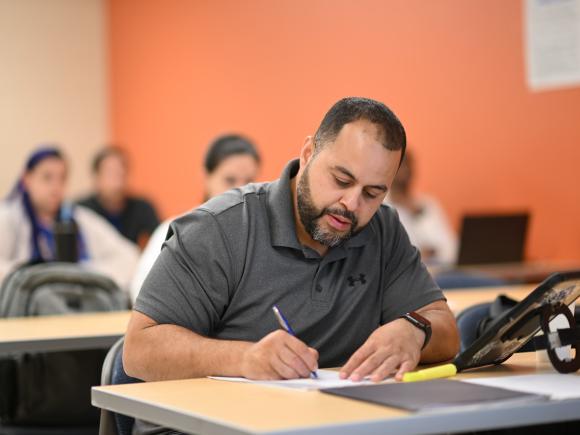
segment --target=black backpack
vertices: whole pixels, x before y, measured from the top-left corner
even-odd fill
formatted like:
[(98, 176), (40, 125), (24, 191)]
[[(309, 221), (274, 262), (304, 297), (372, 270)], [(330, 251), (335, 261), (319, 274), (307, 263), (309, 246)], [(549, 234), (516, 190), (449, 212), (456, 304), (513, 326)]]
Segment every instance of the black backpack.
[[(90, 403), (90, 387), (100, 383), (100, 371), (108, 349), (46, 352), (38, 353), (17, 353), (0, 358), (0, 422), (5, 425), (97, 425), (99, 413)], [(129, 300), (110, 278), (88, 270), (81, 265), (72, 263), (44, 263), (21, 267), (7, 276), (0, 289), (0, 317), (14, 317), (122, 310), (129, 308)]]

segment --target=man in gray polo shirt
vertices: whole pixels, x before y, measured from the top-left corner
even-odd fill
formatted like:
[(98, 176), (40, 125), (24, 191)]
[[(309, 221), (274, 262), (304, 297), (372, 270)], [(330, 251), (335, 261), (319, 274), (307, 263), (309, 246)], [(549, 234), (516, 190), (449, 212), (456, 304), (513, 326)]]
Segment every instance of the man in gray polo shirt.
[[(384, 104), (366, 98), (346, 98), (336, 103), (326, 115), (314, 137), (307, 137), (298, 160), (290, 162), (276, 182), (247, 185), (215, 198), (173, 223), (168, 238), (138, 297), (126, 337), (124, 356), (126, 373), (148, 381), (213, 375), (242, 376), (254, 379), (304, 378), (319, 367), (342, 366), (341, 376), (359, 380), (368, 375), (376, 381), (394, 373), (399, 378), (419, 363), (451, 359), (458, 350), (458, 336), (454, 319), (440, 291), (427, 272), (393, 210), (381, 204), (395, 176), (405, 149), (405, 130), (395, 115)], [(295, 337), (280, 329), (271, 309), (276, 303), (296, 333)]]

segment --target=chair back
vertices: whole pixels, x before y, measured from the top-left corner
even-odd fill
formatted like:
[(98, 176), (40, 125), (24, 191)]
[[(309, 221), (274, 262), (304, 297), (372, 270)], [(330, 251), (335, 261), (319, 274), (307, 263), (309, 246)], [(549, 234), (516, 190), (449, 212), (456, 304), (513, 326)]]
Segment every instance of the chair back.
[(490, 309), (491, 303), (487, 302), (474, 305), (465, 309), (459, 313), (456, 319), (458, 329), (460, 336), (460, 352), (462, 352), (472, 344), (478, 337), (480, 330), (480, 326), (482, 321), (490, 316)]
[[(101, 377), (101, 385), (113, 385), (142, 382), (141, 380), (128, 376), (124, 370), (122, 357), (123, 353), (124, 337), (122, 337), (112, 346), (107, 355), (104, 362)], [(134, 423), (134, 418), (102, 409), (99, 430), (99, 435), (131, 435)]]

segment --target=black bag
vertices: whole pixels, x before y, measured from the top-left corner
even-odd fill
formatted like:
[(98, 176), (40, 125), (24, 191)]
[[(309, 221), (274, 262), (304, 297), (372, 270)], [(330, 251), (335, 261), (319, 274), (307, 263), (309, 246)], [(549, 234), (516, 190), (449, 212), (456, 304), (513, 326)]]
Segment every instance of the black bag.
[[(94, 425), (98, 423), (99, 411), (90, 404), (90, 387), (100, 384), (100, 372), (107, 350), (103, 349), (34, 353), (20, 353), (0, 358), (0, 423), (15, 425)], [(7, 276), (0, 289), (0, 317), (8, 317), (65, 314), (88, 312), (124, 310), (129, 307), (127, 298), (112, 280), (100, 274), (88, 270), (78, 264), (56, 263), (45, 263), (21, 267)]]

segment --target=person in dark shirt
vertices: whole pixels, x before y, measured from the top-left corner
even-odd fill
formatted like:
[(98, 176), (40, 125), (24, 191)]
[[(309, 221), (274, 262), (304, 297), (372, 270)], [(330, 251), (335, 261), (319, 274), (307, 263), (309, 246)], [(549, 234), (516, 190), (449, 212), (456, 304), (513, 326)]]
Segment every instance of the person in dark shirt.
[[(238, 376), (262, 380), (306, 378), (318, 367), (340, 367), (340, 377), (358, 381), (368, 376), (377, 382), (394, 373), (399, 380), (420, 362), (431, 363), (449, 360), (458, 352), (459, 338), (453, 314), (422, 262), (419, 252), (411, 243), (394, 210), (381, 204), (392, 184), (406, 148), (405, 130), (396, 115), (383, 103), (366, 98), (350, 97), (338, 101), (325, 116), (314, 136), (307, 136), (298, 159), (290, 161), (277, 181), (251, 184), (221, 194), (173, 222), (162, 250), (140, 290), (125, 338), (123, 361), (127, 375), (148, 381), (210, 376)], [(296, 336), (280, 330), (271, 309), (276, 304), (292, 322)]]
[(130, 195), (127, 188), (128, 162), (125, 152), (120, 148), (113, 146), (107, 146), (94, 157), (92, 168), (94, 179), (95, 193), (79, 201), (79, 204), (91, 209), (105, 218), (124, 236), (140, 246), (144, 246), (151, 234), (160, 222), (154, 206), (146, 199)]

